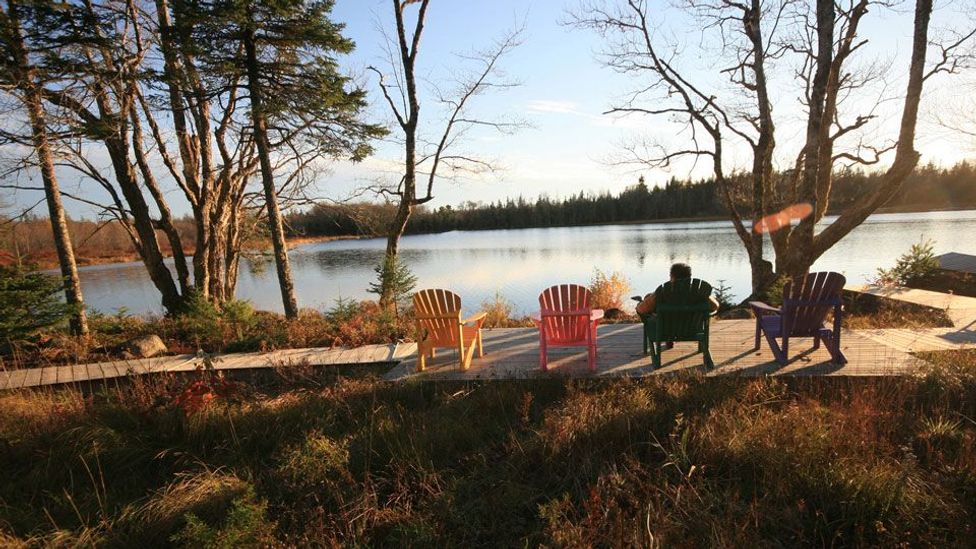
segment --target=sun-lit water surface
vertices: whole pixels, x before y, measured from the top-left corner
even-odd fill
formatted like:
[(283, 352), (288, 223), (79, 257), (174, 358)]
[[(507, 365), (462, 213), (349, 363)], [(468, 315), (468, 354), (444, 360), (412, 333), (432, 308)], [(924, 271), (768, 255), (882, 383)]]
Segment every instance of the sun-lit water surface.
[[(527, 313), (536, 308), (538, 293), (549, 285), (571, 282), (587, 284), (597, 268), (605, 272), (620, 271), (632, 282), (632, 294), (649, 292), (667, 277), (669, 265), (677, 260), (691, 264), (696, 275), (717, 285), (723, 279), (739, 300), (749, 294), (750, 276), (747, 256), (729, 222), (717, 221), (488, 231), (462, 231), (404, 237), (401, 244), (402, 258), (418, 278), (418, 287), (449, 288), (461, 295), (466, 311), (471, 312), (497, 292), (514, 304), (517, 313)], [(891, 266), (897, 257), (922, 238), (935, 240), (936, 254), (951, 251), (976, 254), (976, 211), (875, 214), (818, 260), (813, 269), (841, 271), (852, 282), (871, 281), (879, 266)], [(366, 291), (386, 245), (382, 238), (315, 243), (294, 248), (290, 254), (299, 303), (303, 307), (329, 309), (340, 298), (363, 299), (376, 297)], [(140, 262), (86, 267), (79, 269), (87, 306), (105, 313), (124, 308), (134, 314), (162, 312), (159, 297)], [(242, 262), (237, 296), (251, 301), (256, 308), (282, 311), (274, 264), (268, 259)]]

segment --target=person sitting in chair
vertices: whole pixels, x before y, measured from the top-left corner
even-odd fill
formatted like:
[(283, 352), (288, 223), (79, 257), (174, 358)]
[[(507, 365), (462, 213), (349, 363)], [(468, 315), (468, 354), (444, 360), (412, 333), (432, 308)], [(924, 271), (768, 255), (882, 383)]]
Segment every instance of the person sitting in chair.
[[(636, 307), (636, 312), (641, 315), (646, 315), (654, 313), (656, 306), (656, 296), (663, 285), (657, 288), (654, 293), (649, 293), (640, 301)], [(676, 263), (671, 266), (670, 273), (670, 280), (673, 284), (676, 280), (691, 278), (692, 274), (691, 267), (684, 263)], [(713, 313), (719, 309), (719, 304), (714, 296), (709, 295), (708, 299)]]

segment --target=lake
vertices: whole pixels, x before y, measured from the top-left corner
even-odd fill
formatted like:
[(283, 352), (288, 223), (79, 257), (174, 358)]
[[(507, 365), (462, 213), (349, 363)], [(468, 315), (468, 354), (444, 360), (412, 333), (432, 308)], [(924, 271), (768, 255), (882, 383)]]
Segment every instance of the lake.
[[(517, 313), (525, 314), (537, 308), (538, 293), (549, 285), (569, 282), (588, 284), (597, 268), (609, 273), (619, 270), (630, 280), (633, 294), (649, 292), (667, 278), (670, 264), (679, 261), (691, 264), (695, 275), (717, 286), (723, 280), (738, 300), (745, 298), (751, 289), (747, 255), (728, 221), (696, 222), (636, 224), (560, 228), (454, 232), (404, 237), (401, 244), (402, 257), (418, 279), (418, 287), (450, 288), (461, 296), (467, 313), (477, 311), (481, 302), (499, 294), (514, 305)], [(813, 269), (843, 272), (851, 283), (872, 281), (878, 267), (888, 267), (913, 244), (923, 239), (934, 239), (936, 253), (955, 252), (976, 254), (976, 210), (964, 211), (874, 215), (819, 259)], [(366, 291), (386, 246), (383, 238), (315, 243), (300, 246), (289, 252), (300, 306), (329, 309), (340, 299), (367, 299), (376, 297)], [(89, 308), (110, 314), (123, 308), (132, 314), (161, 313), (159, 298), (140, 262), (83, 267), (79, 269), (84, 295)], [(251, 301), (257, 309), (282, 311), (274, 266), (270, 258), (242, 262), (237, 297)]]

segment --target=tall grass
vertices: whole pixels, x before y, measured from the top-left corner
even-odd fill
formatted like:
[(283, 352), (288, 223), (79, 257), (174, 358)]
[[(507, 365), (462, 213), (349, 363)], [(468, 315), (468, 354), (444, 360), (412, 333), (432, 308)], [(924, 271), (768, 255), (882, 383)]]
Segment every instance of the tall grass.
[(5, 545), (214, 546), (241, 544), (318, 545), (602, 545), (762, 546), (777, 545), (967, 545), (972, 538), (976, 508), (976, 352), (934, 357), (938, 364), (917, 377), (870, 379), (760, 379), (660, 377), (642, 380), (542, 380), (488, 383), (386, 384), (371, 376), (306, 375), (301, 383), (240, 383), (234, 398), (217, 398), (191, 415), (173, 402), (183, 384), (166, 376), (88, 395), (73, 389), (0, 394), (0, 463), (6, 478), (0, 485), (0, 539)]

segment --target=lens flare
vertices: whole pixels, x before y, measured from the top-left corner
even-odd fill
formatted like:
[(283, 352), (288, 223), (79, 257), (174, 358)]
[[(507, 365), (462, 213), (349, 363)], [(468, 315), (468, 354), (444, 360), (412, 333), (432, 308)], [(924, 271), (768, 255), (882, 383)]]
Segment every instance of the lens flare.
[(813, 213), (813, 208), (808, 202), (791, 205), (776, 213), (765, 216), (754, 224), (754, 231), (757, 233), (771, 233), (790, 225), (795, 221), (800, 221)]

